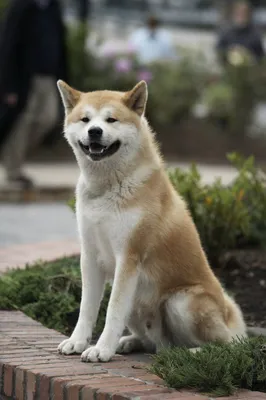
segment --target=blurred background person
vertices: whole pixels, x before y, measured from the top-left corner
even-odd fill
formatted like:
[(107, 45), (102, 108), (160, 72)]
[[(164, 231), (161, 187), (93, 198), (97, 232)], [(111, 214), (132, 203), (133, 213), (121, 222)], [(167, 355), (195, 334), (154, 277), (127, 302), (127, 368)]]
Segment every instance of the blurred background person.
[(161, 28), (159, 19), (154, 16), (149, 16), (146, 22), (146, 26), (136, 29), (133, 33), (129, 38), (129, 46), (135, 53), (138, 58), (139, 62), (143, 64), (147, 64), (152, 62), (170, 59), (174, 57), (174, 50), (172, 40), (170, 34)]
[(32, 186), (32, 180), (24, 174), (22, 169), (29, 148), (36, 148), (44, 138), (45, 134), (55, 126), (59, 116), (59, 104), (56, 83), (57, 78), (66, 79), (66, 53), (65, 34), (60, 6), (58, 0), (11, 0), (3, 22), (0, 43), (0, 99), (1, 103), (0, 114), (4, 118), (1, 125), (2, 145), (2, 159), (8, 181), (26, 187)]
[(254, 25), (252, 19), (252, 9), (250, 4), (245, 1), (238, 1), (233, 5), (231, 23), (229, 27), (221, 32), (218, 38), (217, 49), (220, 60), (224, 63), (230, 62), (231, 57), (233, 59), (236, 53), (246, 58), (257, 62), (261, 61), (264, 56), (264, 50), (262, 37)]

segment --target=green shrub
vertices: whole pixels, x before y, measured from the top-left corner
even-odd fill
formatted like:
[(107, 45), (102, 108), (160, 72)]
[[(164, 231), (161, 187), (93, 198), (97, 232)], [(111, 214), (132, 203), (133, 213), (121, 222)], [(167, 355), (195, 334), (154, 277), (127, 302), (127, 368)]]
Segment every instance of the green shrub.
[(6, 0), (0, 0), (0, 23), (4, 15), (6, 7), (7, 7), (8, 3), (8, 1)]
[(169, 124), (176, 124), (181, 120), (189, 116), (193, 107), (199, 98), (201, 91), (205, 84), (207, 73), (204, 64), (190, 54), (185, 53), (178, 63), (169, 62), (167, 63), (156, 63), (150, 67), (151, 73), (153, 77), (149, 85), (149, 100), (147, 106), (147, 114), (150, 121), (154, 126)]
[(240, 388), (266, 392), (266, 338), (252, 338), (228, 344), (208, 344), (203, 346), (200, 351), (193, 353), (186, 348), (169, 348), (165, 349), (158, 354), (154, 356), (154, 361), (150, 369), (154, 373), (163, 379), (171, 387), (177, 389), (193, 389), (207, 394), (213, 396), (227, 396), (233, 394), (236, 390)]
[[(262, 172), (257, 168), (253, 156), (246, 159), (235, 153), (230, 153), (228, 158), (232, 165), (237, 169), (238, 173), (236, 178), (230, 186), (224, 186), (218, 178), (213, 184), (207, 185), (203, 183), (199, 172), (195, 164), (188, 171), (178, 168), (169, 171), (169, 177), (174, 187), (186, 201), (188, 208), (195, 223), (207, 255), (214, 267), (218, 265), (222, 254), (229, 250), (240, 248), (253, 246), (262, 247), (266, 244), (266, 179)], [(70, 206), (74, 211), (75, 205), (75, 199), (70, 200)]]
[(246, 205), (243, 201), (242, 196), (243, 189), (238, 188), (238, 184), (230, 187), (224, 187), (218, 178), (213, 185), (203, 185), (200, 175), (194, 164), (189, 171), (185, 172), (180, 169), (175, 169), (175, 171), (169, 173), (172, 183), (186, 201), (191, 214), (199, 233), (204, 247), (210, 260), (216, 263), (222, 252), (237, 247), (238, 240), (239, 236), (245, 236), (249, 235), (250, 222), (251, 216)]
[[(22, 311), (32, 318), (37, 320), (46, 326), (66, 334), (70, 334), (74, 327), (77, 319), (81, 296), (81, 281), (79, 263), (79, 257), (70, 257), (47, 263), (40, 263), (22, 270), (13, 270), (0, 277), (0, 309), (17, 309)], [(101, 307), (97, 323), (94, 332), (94, 336), (98, 336), (103, 329), (108, 301), (111, 287), (107, 286), (104, 298)], [(73, 322), (68, 315), (72, 313), (76, 314)]]

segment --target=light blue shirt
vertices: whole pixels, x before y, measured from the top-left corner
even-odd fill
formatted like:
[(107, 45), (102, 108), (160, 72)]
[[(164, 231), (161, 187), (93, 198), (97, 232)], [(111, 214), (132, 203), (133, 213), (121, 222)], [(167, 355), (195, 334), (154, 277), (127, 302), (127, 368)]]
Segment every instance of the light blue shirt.
[(129, 43), (132, 48), (135, 52), (140, 62), (145, 64), (161, 60), (174, 58), (174, 51), (172, 43), (171, 37), (167, 32), (162, 29), (158, 29), (153, 32), (146, 28), (140, 28), (133, 33), (129, 39)]

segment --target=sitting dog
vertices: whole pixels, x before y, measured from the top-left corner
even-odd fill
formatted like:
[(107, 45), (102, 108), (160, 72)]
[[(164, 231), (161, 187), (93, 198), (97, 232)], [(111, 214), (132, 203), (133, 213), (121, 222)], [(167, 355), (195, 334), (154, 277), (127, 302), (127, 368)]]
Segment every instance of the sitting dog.
[[(65, 136), (74, 151), (80, 170), (76, 193), (76, 211), (81, 247), (82, 296), (78, 321), (71, 337), (60, 344), (58, 349), (62, 354), (82, 353), (81, 360), (90, 362), (109, 361), (116, 352), (125, 353), (142, 350), (149, 352), (156, 351), (165, 346), (180, 345), (196, 347), (211, 341), (229, 342), (234, 338), (246, 336), (246, 328), (240, 309), (224, 291), (210, 268), (195, 226), (183, 200), (170, 183), (154, 136), (144, 116), (147, 99), (147, 87), (145, 81), (139, 82), (130, 92), (98, 91), (83, 94), (59, 80), (58, 85), (65, 108)], [(89, 345), (106, 283), (109, 278), (113, 280), (111, 296), (109, 302), (104, 329), (96, 345)], [(130, 331), (131, 335), (121, 337), (126, 326)]]

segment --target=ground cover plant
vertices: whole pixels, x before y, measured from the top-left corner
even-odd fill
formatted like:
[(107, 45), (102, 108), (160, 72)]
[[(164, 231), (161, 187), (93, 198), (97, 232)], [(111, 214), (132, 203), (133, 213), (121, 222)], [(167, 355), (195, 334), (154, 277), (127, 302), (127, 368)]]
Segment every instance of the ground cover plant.
[[(24, 313), (48, 327), (59, 331), (65, 334), (70, 334), (75, 325), (77, 319), (81, 296), (81, 281), (79, 265), (79, 257), (69, 257), (46, 263), (38, 263), (23, 270), (19, 269), (15, 269), (0, 277), (0, 309), (5, 310), (15, 309), (23, 311)], [(99, 316), (94, 332), (94, 337), (98, 336), (103, 329), (104, 325), (105, 317), (111, 287), (107, 286), (105, 294), (100, 311)]]
[(205, 393), (212, 396), (224, 396), (231, 395), (238, 389), (247, 389), (257, 391), (266, 392), (266, 338), (254, 338), (244, 339), (227, 344), (208, 344), (203, 346), (200, 351), (193, 353), (186, 348), (170, 348), (162, 350), (159, 354), (154, 356), (154, 361), (150, 369), (154, 373), (161, 377), (171, 388), (181, 389), (185, 388), (192, 389)]

